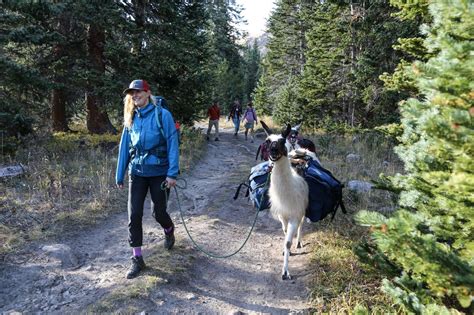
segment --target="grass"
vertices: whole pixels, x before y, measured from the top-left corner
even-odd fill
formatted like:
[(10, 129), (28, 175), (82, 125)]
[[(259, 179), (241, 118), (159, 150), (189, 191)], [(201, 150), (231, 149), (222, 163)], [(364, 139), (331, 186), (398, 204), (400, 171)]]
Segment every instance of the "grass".
[(146, 275), (115, 290), (90, 307), (87, 313), (118, 313), (131, 314), (138, 313), (144, 308), (144, 303), (148, 302), (150, 303), (151, 294), (163, 280), (158, 277), (151, 275)]
[(356, 226), (351, 222), (350, 217), (339, 214), (332, 223), (328, 218), (317, 224), (317, 231), (307, 235), (313, 247), (310, 262), (313, 276), (311, 287), (311, 299), (312, 307), (317, 313), (344, 314), (352, 314), (356, 308), (363, 314), (376, 314), (399, 313), (401, 312), (392, 306), (389, 298), (380, 291), (381, 276), (360, 263), (353, 251), (354, 246), (366, 235), (365, 229)]
[(173, 249), (172, 253), (158, 249), (153, 250), (148, 254), (146, 259), (147, 267), (141, 275), (132, 281), (127, 281), (118, 288), (114, 288), (93, 305), (89, 309), (87, 313), (127, 313), (125, 314), (137, 313), (145, 309), (154, 309), (160, 306), (163, 301), (164, 296), (160, 289), (168, 284), (170, 278), (174, 282), (182, 281), (184, 285), (189, 280), (184, 277), (185, 272), (195, 258), (184, 245), (177, 244)]
[[(126, 202), (127, 194), (122, 190), (115, 189), (115, 169), (117, 161), (118, 144), (120, 139), (120, 135), (93, 135), (80, 132), (76, 133), (56, 133), (52, 135), (29, 139), (17, 152), (15, 157), (3, 162), (7, 164), (20, 162), (29, 170), (22, 176), (0, 179), (0, 258), (7, 252), (13, 252), (19, 249), (25, 242), (59, 235), (86, 225), (93, 225), (113, 212), (123, 211), (123, 206)], [(181, 170), (187, 172), (194, 161), (200, 157), (203, 138), (197, 130), (183, 128)]]
[[(23, 244), (35, 239), (50, 237), (81, 226), (93, 224), (113, 212), (122, 211), (127, 197), (125, 193), (114, 188), (114, 181), (118, 136), (93, 136), (82, 133), (70, 134), (55, 134), (49, 137), (30, 140), (11, 162), (20, 162), (28, 167), (28, 172), (24, 176), (4, 179), (0, 183), (0, 254), (20, 249)], [(345, 192), (344, 199), (349, 215), (338, 214), (332, 223), (328, 218), (315, 224), (316, 231), (306, 235), (313, 246), (310, 263), (314, 276), (311, 286), (311, 304), (316, 313), (347, 314), (383, 314), (400, 312), (379, 289), (381, 276), (367, 266), (361, 264), (352, 249), (368, 235), (368, 230), (352, 223), (352, 215), (360, 210), (366, 209), (384, 212), (395, 207), (397, 198), (389, 192), (374, 190), (368, 193), (358, 194)], [(349, 135), (317, 133), (307, 136), (315, 142), (318, 154), (324, 166), (343, 182), (353, 180), (376, 181), (380, 173), (391, 175), (402, 171), (402, 165), (393, 153), (393, 143), (376, 133), (366, 133)], [(171, 256), (165, 251), (154, 252), (146, 259), (150, 266), (160, 266), (160, 269), (149, 269), (144, 276), (113, 290), (88, 310), (93, 313), (115, 312), (126, 313), (137, 313), (150, 303), (151, 308), (159, 306), (160, 300), (156, 295), (160, 286), (166, 285), (170, 274), (177, 280), (185, 271), (194, 257), (178, 245)], [(183, 129), (182, 134), (181, 157), (181, 168), (183, 173), (187, 172), (202, 154), (204, 138), (196, 129)], [(362, 158), (356, 163), (346, 163), (346, 157), (349, 153), (358, 154)], [(274, 130), (280, 129), (268, 118), (262, 118)], [(260, 123), (255, 131), (263, 132)]]
[[(360, 241), (368, 236), (368, 229), (355, 225), (351, 217), (360, 210), (369, 210), (383, 212), (390, 211), (396, 207), (397, 197), (392, 193), (380, 190), (372, 190), (366, 193), (359, 193), (351, 192), (345, 189), (344, 202), (350, 214), (345, 216), (339, 211), (332, 223), (328, 217), (321, 222), (316, 223), (317, 231), (310, 236), (313, 240), (314, 247), (312, 251), (311, 264), (314, 269), (314, 276), (311, 293), (312, 307), (319, 313), (342, 314), (400, 314), (401, 310), (393, 306), (391, 300), (380, 291), (381, 276), (369, 267), (360, 263), (353, 250)], [(316, 143), (317, 153), (324, 167), (330, 170), (341, 182), (346, 183), (351, 180), (377, 181), (379, 174), (393, 175), (398, 172), (403, 172), (402, 164), (393, 153), (393, 143), (381, 135), (373, 133), (365, 133), (354, 135), (326, 134), (315, 134), (308, 137)], [(360, 161), (355, 163), (346, 162), (346, 156), (351, 153), (360, 155)]]
[[(372, 210), (386, 213), (394, 209), (397, 203), (397, 196), (390, 192), (379, 190), (372, 190), (366, 193), (354, 193), (344, 189), (344, 202), (350, 214), (345, 216), (340, 210), (333, 221), (329, 218), (314, 224), (315, 232), (305, 235), (312, 247), (310, 263), (313, 276), (310, 297), (313, 310), (315, 314), (397, 314), (403, 313), (380, 289), (382, 276), (369, 266), (362, 264), (354, 253), (354, 248), (362, 240), (368, 237), (367, 229), (356, 225), (352, 220), (352, 216), (360, 210)], [(299, 134), (315, 142), (317, 154), (325, 168), (331, 171), (341, 182), (346, 183), (351, 180), (359, 180), (371, 182), (378, 180), (379, 174), (392, 175), (403, 172), (403, 165), (393, 151), (394, 143), (379, 133), (373, 132), (367, 132), (351, 134), (322, 133), (314, 132), (308, 136), (304, 129)], [(350, 153), (360, 155), (360, 161), (355, 163), (347, 163), (346, 158)], [(269, 117), (262, 118), (272, 130), (280, 130), (281, 126), (276, 125)]]

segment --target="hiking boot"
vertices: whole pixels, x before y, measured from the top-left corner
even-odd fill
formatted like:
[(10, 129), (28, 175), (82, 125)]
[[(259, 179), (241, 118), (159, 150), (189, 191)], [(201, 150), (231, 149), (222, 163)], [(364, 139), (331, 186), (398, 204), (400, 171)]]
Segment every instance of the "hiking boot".
[(127, 279), (131, 279), (137, 277), (141, 270), (143, 270), (146, 266), (145, 264), (142, 256), (132, 256), (131, 261), (132, 259), (132, 263), (127, 274)]
[(206, 138), (207, 142), (208, 141), (210, 140), (208, 135)]
[(219, 138), (215, 138), (215, 141), (219, 141)]
[(173, 229), (169, 234), (166, 234), (165, 232), (165, 237), (164, 246), (167, 250), (171, 250), (175, 242), (174, 230), (174, 226)]

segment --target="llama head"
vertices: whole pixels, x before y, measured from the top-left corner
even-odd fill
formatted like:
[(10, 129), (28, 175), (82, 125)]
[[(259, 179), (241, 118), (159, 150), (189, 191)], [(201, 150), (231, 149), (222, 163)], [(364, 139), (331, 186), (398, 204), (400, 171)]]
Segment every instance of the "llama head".
[(270, 160), (275, 161), (279, 160), (283, 156), (288, 157), (288, 150), (286, 144), (286, 140), (291, 131), (291, 126), (289, 123), (286, 127), (279, 136), (278, 134), (273, 134), (269, 127), (261, 120), (261, 124), (265, 131), (267, 135), (267, 139), (269, 151), (269, 156)]
[(288, 139), (292, 146), (293, 146), (297, 143), (299, 131), (300, 128), (302, 123), (301, 123), (297, 125), (292, 127)]

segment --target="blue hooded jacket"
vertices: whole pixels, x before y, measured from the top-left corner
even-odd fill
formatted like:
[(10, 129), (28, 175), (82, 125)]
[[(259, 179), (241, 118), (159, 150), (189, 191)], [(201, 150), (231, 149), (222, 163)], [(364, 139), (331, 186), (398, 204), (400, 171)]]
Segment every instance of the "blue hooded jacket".
[(135, 112), (131, 128), (124, 128), (121, 138), (119, 149), (116, 173), (116, 184), (123, 184), (125, 173), (128, 166), (130, 174), (146, 177), (159, 176), (165, 176), (176, 179), (179, 168), (179, 158), (178, 135), (172, 115), (169, 111), (161, 106), (162, 116), (161, 120), (164, 136), (159, 129), (156, 116), (155, 104), (150, 103), (144, 107), (135, 109)]

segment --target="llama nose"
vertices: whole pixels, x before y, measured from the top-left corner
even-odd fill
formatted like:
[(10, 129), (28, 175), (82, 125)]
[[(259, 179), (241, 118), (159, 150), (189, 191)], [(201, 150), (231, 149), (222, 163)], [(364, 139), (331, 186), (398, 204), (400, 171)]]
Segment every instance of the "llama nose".
[(270, 148), (270, 154), (273, 155), (277, 155), (279, 152), (278, 148), (275, 146), (274, 146)]

